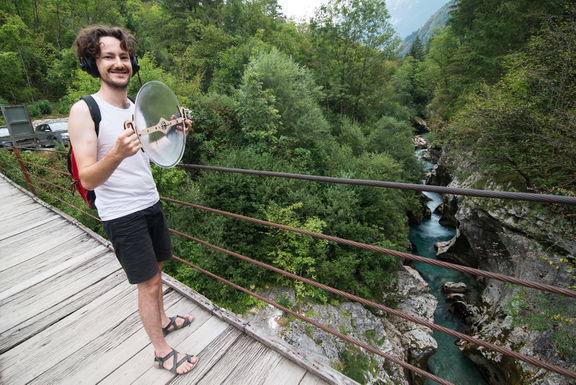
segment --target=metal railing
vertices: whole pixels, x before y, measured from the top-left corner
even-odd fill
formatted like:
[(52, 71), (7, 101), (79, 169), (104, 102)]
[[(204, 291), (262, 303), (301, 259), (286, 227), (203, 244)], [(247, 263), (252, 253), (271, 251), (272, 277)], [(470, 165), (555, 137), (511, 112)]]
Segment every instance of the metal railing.
[[(563, 368), (488, 342), (467, 335), (410, 315), (383, 305), (322, 284), (217, 246), (174, 229), (169, 229), (173, 234), (198, 243), (217, 251), (253, 264), (290, 278), (371, 307), (392, 315), (500, 353), (570, 378), (576, 379), (576, 372)], [(576, 291), (570, 289), (549, 285), (496, 273), (431, 259), (350, 240), (300, 229), (203, 206), (166, 197), (161, 197), (165, 201), (188, 207), (280, 229), (363, 249), (386, 254), (405, 259), (429, 264), (553, 293), (576, 299)], [(270, 177), (303, 179), (319, 182), (338, 183), (390, 188), (406, 188), (418, 191), (429, 191), (504, 199), (522, 200), (566, 204), (571, 205), (576, 204), (576, 198), (552, 195), (499, 192), (476, 190), (441, 188), (437, 186), (412, 185), (392, 182), (372, 181), (323, 177), (252, 170), (248, 170), (196, 165), (179, 165), (184, 168), (260, 175)], [(23, 160), (17, 148), (12, 148), (15, 162), (3, 164), (0, 160), (0, 172), (25, 185), (35, 195), (43, 194), (81, 212), (94, 219), (99, 220), (96, 216), (70, 203), (62, 197), (46, 190), (46, 185), (58, 191), (69, 193), (71, 188), (61, 186), (38, 175), (32, 175), (26, 165), (63, 176), (69, 177), (68, 173), (59, 169)], [(175, 259), (207, 275), (273, 306), (289, 314), (361, 348), (378, 355), (420, 375), (442, 384), (452, 384), (447, 381), (365, 343), (351, 338), (316, 322), (309, 318), (274, 302), (189, 262), (175, 255)]]

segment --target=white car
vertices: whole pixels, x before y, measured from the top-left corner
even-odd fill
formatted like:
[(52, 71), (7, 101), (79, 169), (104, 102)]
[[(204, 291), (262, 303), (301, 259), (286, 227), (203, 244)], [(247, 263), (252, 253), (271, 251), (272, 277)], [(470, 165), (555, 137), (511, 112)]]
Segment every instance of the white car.
[[(45, 123), (40, 124), (35, 127), (35, 131), (38, 133), (42, 133), (46, 136), (53, 136), (53, 139), (57, 141), (63, 145), (69, 145), (69, 138), (67, 130), (68, 124), (67, 126), (67, 121), (58, 121)], [(52, 135), (47, 134), (51, 133)]]

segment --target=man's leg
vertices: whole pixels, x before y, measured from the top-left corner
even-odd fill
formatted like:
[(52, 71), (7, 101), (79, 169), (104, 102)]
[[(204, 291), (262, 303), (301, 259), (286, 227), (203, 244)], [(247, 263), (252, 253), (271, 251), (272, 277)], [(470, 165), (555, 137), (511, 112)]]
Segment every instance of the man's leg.
[[(167, 343), (162, 333), (161, 310), (163, 307), (161, 298), (162, 290), (161, 277), (160, 272), (152, 278), (145, 282), (137, 284), (138, 292), (138, 305), (141, 318), (144, 327), (154, 347), (156, 357), (164, 357), (170, 353), (172, 349)], [(191, 370), (194, 366), (196, 358), (192, 358), (192, 363), (185, 362), (177, 368), (177, 373), (182, 374)], [(164, 363), (164, 367), (169, 370), (173, 365), (173, 360), (168, 360)], [(178, 353), (177, 363), (186, 356)]]
[[(162, 285), (158, 291), (160, 308), (161, 324), (164, 329), (167, 325), (171, 322), (165, 311), (163, 299)], [(180, 329), (184, 322), (184, 319), (177, 317), (175, 323), (176, 321), (176, 329)], [(186, 318), (191, 322), (192, 322), (194, 318), (191, 314), (183, 314), (179, 316)], [(158, 262), (159, 270), (161, 275), (162, 268), (163, 266), (163, 262)], [(172, 328), (169, 329), (172, 331)]]

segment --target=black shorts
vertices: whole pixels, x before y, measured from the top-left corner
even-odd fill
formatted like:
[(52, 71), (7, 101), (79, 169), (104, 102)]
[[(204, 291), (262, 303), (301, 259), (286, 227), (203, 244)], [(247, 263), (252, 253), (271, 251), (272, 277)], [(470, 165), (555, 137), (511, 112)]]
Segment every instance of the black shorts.
[(172, 257), (170, 236), (166, 219), (161, 202), (157, 203), (146, 209), (112, 220), (102, 222), (105, 231), (113, 245), (116, 255), (126, 274), (130, 283), (135, 284), (144, 282), (150, 279), (159, 272), (158, 262), (164, 261)]

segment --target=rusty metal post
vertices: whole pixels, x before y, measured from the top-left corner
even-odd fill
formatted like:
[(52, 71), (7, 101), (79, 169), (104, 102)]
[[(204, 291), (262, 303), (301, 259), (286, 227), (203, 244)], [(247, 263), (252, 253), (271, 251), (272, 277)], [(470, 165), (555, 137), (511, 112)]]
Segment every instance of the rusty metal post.
[(37, 196), (37, 194), (35, 190), (29, 175), (18, 150), (16, 147), (13, 147), (13, 151), (22, 171), (29, 189), (33, 194)]

